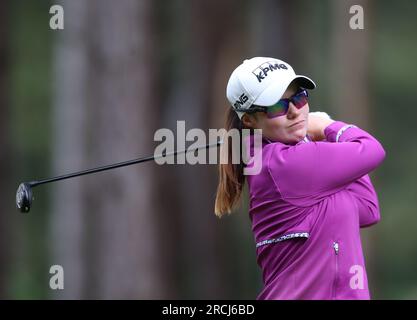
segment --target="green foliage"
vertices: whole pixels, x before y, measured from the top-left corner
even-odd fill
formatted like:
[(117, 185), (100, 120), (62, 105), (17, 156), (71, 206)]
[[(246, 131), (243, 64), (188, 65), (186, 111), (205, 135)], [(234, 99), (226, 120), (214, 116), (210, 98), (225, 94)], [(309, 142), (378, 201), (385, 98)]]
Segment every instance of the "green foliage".
[[(10, 31), (11, 35), (10, 52), (11, 68), (11, 108), (13, 145), (16, 155), (14, 179), (19, 182), (49, 176), (50, 141), (51, 135), (50, 122), (51, 78), (51, 61), (52, 56), (51, 47), (51, 31), (49, 27), (49, 1), (13, 1), (11, 7)], [(47, 246), (48, 224), (48, 194), (41, 192), (42, 196), (36, 198), (36, 215), (17, 216), (15, 229), (17, 242), (14, 252), (15, 260), (11, 262), (12, 268), (11, 280), (9, 284), (9, 290), (11, 298), (24, 299), (45, 298), (49, 289), (48, 285)]]

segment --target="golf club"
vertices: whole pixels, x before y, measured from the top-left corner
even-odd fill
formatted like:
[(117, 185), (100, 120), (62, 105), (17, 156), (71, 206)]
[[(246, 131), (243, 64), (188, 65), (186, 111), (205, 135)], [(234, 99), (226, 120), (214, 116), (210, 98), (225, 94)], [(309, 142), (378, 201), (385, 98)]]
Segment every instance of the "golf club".
[(34, 197), (32, 190), (33, 187), (44, 184), (75, 177), (99, 172), (135, 164), (150, 161), (155, 159), (188, 152), (189, 151), (194, 151), (202, 149), (208, 149), (208, 148), (221, 145), (224, 141), (218, 141), (217, 143), (209, 144), (203, 146), (181, 150), (180, 151), (164, 152), (162, 154), (139, 158), (127, 161), (99, 167), (82, 171), (67, 174), (51, 178), (40, 180), (38, 181), (22, 182), (19, 186), (16, 193), (16, 205), (18, 210), (23, 213), (29, 213)]

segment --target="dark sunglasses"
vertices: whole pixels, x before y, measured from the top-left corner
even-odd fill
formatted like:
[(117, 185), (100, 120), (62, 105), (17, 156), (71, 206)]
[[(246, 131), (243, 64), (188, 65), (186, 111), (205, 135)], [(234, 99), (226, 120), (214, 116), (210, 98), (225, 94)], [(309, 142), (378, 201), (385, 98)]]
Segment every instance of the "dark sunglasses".
[(246, 113), (265, 112), (268, 118), (273, 118), (281, 116), (286, 115), (288, 111), (290, 102), (294, 104), (296, 108), (300, 109), (306, 105), (308, 101), (308, 94), (307, 90), (303, 89), (299, 91), (290, 98), (281, 99), (273, 105), (269, 106), (260, 106), (252, 105), (249, 109), (245, 110)]

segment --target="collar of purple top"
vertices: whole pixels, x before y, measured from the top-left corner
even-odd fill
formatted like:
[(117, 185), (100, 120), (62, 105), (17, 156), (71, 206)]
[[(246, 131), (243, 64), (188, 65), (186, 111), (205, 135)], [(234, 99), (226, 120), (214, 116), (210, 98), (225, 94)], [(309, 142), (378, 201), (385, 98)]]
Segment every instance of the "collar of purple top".
[[(244, 144), (252, 150), (252, 149), (254, 146), (255, 141), (254, 140), (254, 136), (253, 134), (245, 136), (244, 139)], [(308, 143), (313, 141), (307, 134), (304, 138), (295, 144), (293, 145), (297, 145), (303, 143)], [(262, 136), (262, 146), (267, 145), (265, 144), (277, 143), (273, 141), (272, 141), (264, 136)]]
[[(297, 144), (300, 143), (308, 143), (312, 141), (310, 137), (307, 134), (303, 139), (298, 142)], [(263, 140), (264, 140), (269, 143), (273, 143), (273, 141), (272, 141), (264, 136), (263, 135)]]

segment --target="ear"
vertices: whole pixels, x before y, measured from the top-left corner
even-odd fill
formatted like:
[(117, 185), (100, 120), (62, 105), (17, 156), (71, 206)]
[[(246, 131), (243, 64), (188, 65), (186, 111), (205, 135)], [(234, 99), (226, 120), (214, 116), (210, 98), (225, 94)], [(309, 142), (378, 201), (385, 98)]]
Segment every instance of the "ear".
[(244, 127), (249, 128), (255, 128), (256, 126), (256, 119), (253, 114), (249, 114), (245, 113), (242, 118), (241, 120), (242, 120)]

